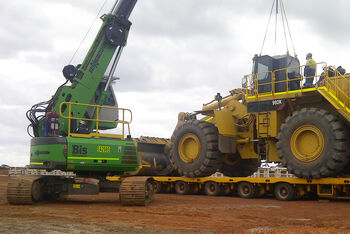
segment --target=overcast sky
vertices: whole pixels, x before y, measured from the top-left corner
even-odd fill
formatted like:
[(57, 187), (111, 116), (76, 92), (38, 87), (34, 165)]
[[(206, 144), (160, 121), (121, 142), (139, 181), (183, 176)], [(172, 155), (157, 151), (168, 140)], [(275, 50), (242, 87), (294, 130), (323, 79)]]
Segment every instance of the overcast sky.
[[(130, 19), (133, 23), (129, 36), (128, 44), (123, 53), (115, 75), (121, 78), (114, 86), (119, 106), (132, 109), (134, 118), (131, 128), (133, 138), (142, 135), (164, 137), (169, 138), (177, 121), (177, 114), (182, 111), (189, 112), (200, 109), (203, 103), (211, 101), (217, 91), (226, 96), (229, 90), (241, 87), (241, 78), (251, 72), (252, 57), (260, 51), (272, 2), (271, 0), (139, 0)], [(74, 52), (93, 21), (104, 0), (10, 0), (0, 0), (0, 111), (0, 164), (8, 164), (12, 166), (23, 166), (29, 163), (30, 138), (25, 131), (29, 123), (24, 113), (35, 103), (49, 99), (64, 80), (61, 70), (70, 60)], [(349, 34), (350, 30), (348, 14), (350, 7), (350, 1), (342, 0), (284, 0), (287, 15), (296, 51), (303, 64), (306, 53), (312, 52), (317, 63), (323, 61), (335, 66), (341, 65), (350, 71), (350, 62), (347, 55), (350, 50)], [(273, 23), (270, 28), (263, 54), (284, 54), (286, 51), (282, 28), (278, 28), (277, 48), (274, 44)], [(73, 64), (81, 63), (101, 23), (98, 19), (82, 47), (73, 61)], [(108, 12), (114, 0), (110, 0), (102, 12)], [(289, 42), (289, 52), (295, 54), (292, 49)], [(277, 25), (283, 25), (280, 20)]]

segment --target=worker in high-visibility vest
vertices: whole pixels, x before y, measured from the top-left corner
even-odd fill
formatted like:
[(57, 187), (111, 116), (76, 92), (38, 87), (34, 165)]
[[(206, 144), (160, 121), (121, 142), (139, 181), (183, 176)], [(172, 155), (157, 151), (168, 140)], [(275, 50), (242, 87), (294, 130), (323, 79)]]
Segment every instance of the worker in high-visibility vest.
[(306, 60), (307, 60), (305, 65), (304, 72), (305, 81), (304, 88), (309, 88), (313, 87), (313, 82), (315, 74), (316, 68), (316, 64), (315, 60), (312, 59), (312, 54), (310, 53), (309, 52), (306, 56)]

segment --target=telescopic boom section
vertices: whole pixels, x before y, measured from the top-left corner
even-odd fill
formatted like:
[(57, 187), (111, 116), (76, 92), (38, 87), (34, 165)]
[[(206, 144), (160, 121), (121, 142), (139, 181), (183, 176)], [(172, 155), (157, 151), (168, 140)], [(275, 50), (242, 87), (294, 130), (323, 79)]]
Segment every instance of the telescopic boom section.
[(117, 0), (112, 9), (111, 14), (112, 14), (118, 17), (127, 19), (129, 18), (131, 13), (133, 9), (136, 4), (137, 0), (122, 0), (118, 2), (118, 0)]
[[(63, 69), (63, 73), (66, 79), (72, 82), (71, 86), (66, 85), (59, 87), (55, 94), (50, 101), (46, 109), (46, 113), (51, 112), (61, 113), (64, 116), (71, 116), (75, 118), (92, 118), (91, 110), (87, 112), (89, 107), (82, 105), (72, 105), (70, 110), (67, 104), (60, 105), (65, 102), (89, 104), (94, 103), (102, 105), (107, 97), (107, 90), (113, 77), (114, 72), (118, 63), (122, 50), (126, 45), (131, 22), (128, 20), (137, 0), (120, 0), (115, 3), (110, 13), (100, 17), (103, 21), (99, 31), (82, 64), (76, 67), (72, 65), (68, 65)], [(59, 116), (59, 127), (58, 131), (59, 135), (68, 135), (68, 126), (74, 126), (75, 129), (79, 128), (79, 121), (74, 120), (69, 125), (69, 120)], [(38, 130), (42, 129), (47, 119), (44, 117), (38, 121), (41, 123), (37, 126), (37, 136), (43, 136), (42, 131)], [(110, 63), (111, 67), (107, 81), (104, 80), (104, 75)], [(103, 92), (97, 95), (97, 91), (101, 85), (104, 85)]]

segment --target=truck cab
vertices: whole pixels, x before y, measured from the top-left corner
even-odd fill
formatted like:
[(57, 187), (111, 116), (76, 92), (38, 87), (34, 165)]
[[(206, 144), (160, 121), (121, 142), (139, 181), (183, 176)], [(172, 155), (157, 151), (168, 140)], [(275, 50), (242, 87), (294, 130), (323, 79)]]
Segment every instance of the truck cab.
[[(292, 80), (301, 77), (300, 67), (300, 63), (297, 57), (294, 57), (288, 54), (284, 55), (280, 55), (274, 56), (265, 55), (261, 56), (255, 55), (253, 59), (253, 68), (252, 74), (256, 75), (257, 79), (258, 87), (258, 93), (269, 93), (273, 91), (276, 92), (283, 92), (287, 91), (287, 81), (288, 83), (288, 90), (295, 90), (300, 88), (300, 80)], [(272, 81), (274, 81), (274, 88), (272, 85)]]

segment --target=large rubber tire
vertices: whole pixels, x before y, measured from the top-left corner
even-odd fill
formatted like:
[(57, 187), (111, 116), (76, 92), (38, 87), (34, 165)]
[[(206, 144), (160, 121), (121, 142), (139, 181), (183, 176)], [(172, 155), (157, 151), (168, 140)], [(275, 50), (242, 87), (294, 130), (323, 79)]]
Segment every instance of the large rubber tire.
[(251, 175), (255, 173), (260, 165), (260, 160), (258, 159), (242, 159), (238, 153), (236, 154), (225, 154), (223, 157), (223, 163), (220, 172), (226, 176), (231, 177), (246, 177)]
[(345, 167), (342, 172), (341, 175), (344, 175), (344, 177), (350, 177), (350, 161)]
[(218, 148), (218, 129), (212, 124), (207, 122), (195, 120), (189, 120), (177, 128), (171, 139), (171, 146), (170, 159), (174, 167), (181, 176), (194, 177), (203, 177), (213, 175), (219, 168), (220, 170), (222, 162)]
[(170, 160), (170, 151), (171, 149), (169, 145), (165, 145), (164, 150), (165, 156), (166, 154), (168, 161), (169, 159), (169, 163), (165, 169), (160, 173), (162, 177), (163, 176), (173, 176), (175, 177), (180, 175), (178, 173), (175, 169), (171, 161)]
[(281, 127), (280, 133), (278, 135), (278, 140), (277, 147), (279, 151), (278, 155), (281, 159), (282, 165), (287, 167), (288, 171), (299, 177), (306, 178), (317, 178), (334, 176), (340, 173), (344, 168), (349, 160), (349, 154), (347, 151), (347, 138), (344, 126), (337, 118), (336, 116), (324, 110), (313, 108), (309, 109), (305, 108), (300, 111), (293, 112), (293, 115), (287, 118), (285, 123)]

